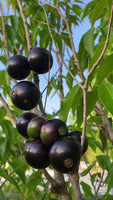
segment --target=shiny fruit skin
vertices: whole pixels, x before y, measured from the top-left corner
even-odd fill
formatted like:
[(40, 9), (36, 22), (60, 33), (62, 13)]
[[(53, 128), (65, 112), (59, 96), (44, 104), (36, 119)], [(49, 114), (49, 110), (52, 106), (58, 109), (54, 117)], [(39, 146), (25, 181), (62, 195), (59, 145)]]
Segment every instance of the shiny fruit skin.
[(33, 140), (27, 143), (25, 149), (24, 153), (25, 159), (30, 166), (37, 169), (41, 169), (45, 168), (49, 166), (49, 156), (47, 147), (44, 145), (40, 139), (36, 140)]
[(11, 57), (7, 62), (7, 72), (11, 78), (18, 80), (21, 80), (26, 78), (30, 73), (31, 72), (29, 64), (27, 58), (21, 55), (15, 55)]
[(49, 146), (50, 146), (60, 137), (68, 135), (68, 129), (66, 125), (62, 120), (58, 119), (50, 119), (48, 120), (43, 124), (41, 128), (40, 137), (44, 144), (48, 145)]
[(21, 135), (26, 138), (30, 138), (29, 137), (27, 133), (27, 128), (28, 124), (30, 121), (31, 120), (35, 117), (37, 117), (37, 115), (31, 112), (24, 112), (26, 113), (22, 113), (16, 120), (16, 126), (17, 130), (19, 133)]
[(53, 64), (53, 60), (52, 56), (49, 51), (45, 49), (40, 47), (35, 47), (37, 48), (33, 48), (29, 53), (28, 56), (28, 60), (31, 70), (38, 73), (39, 74), (43, 74), (49, 71), (51, 68)]
[(15, 85), (14, 86), (11, 91), (11, 99), (13, 104), (18, 108), (22, 110), (28, 110), (32, 109), (38, 104), (40, 97), (40, 93), (38, 87), (33, 83), (29, 81), (22, 81), (20, 82), (19, 82)]
[(36, 117), (32, 119), (28, 124), (27, 129), (27, 133), (30, 138), (34, 138), (35, 139), (40, 137), (40, 131), (42, 126), (46, 120), (44, 118), (40, 117)]
[[(81, 144), (81, 140), (82, 132), (78, 131), (72, 131), (67, 134), (72, 137), (76, 140), (78, 140)], [(88, 140), (86, 136), (85, 135), (84, 145), (83, 146), (82, 155), (85, 154), (86, 150), (87, 152), (88, 146)]]
[(80, 161), (81, 155), (81, 147), (80, 143), (76, 141), (71, 137), (62, 137), (54, 143), (50, 149), (49, 153), (50, 163), (53, 167), (56, 170), (61, 173), (68, 173), (73, 171), (78, 165)]

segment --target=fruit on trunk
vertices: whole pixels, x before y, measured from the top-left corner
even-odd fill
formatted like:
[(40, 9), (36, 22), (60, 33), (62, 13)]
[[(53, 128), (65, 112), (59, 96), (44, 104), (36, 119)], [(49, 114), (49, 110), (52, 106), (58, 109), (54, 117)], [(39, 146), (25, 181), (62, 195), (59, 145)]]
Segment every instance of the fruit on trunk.
[(17, 119), (16, 122), (16, 126), (17, 130), (19, 133), (21, 135), (26, 138), (28, 138), (29, 137), (27, 133), (27, 128), (28, 124), (30, 121), (31, 120), (35, 117), (37, 117), (37, 115), (31, 112), (24, 112), (26, 113), (22, 113)]
[(30, 166), (37, 169), (41, 169), (45, 168), (49, 166), (49, 159), (48, 150), (46, 146), (44, 145), (40, 139), (36, 140), (35, 140), (28, 142), (25, 148), (24, 154), (25, 158), (25, 159)]
[(52, 119), (48, 120), (43, 124), (41, 128), (40, 137), (44, 144), (49, 145), (51, 145), (60, 137), (68, 135), (68, 129), (66, 125), (62, 120), (58, 119)]
[(42, 117), (37, 117), (33, 118), (28, 124), (27, 129), (28, 136), (31, 138), (34, 138), (35, 139), (40, 137), (40, 131), (42, 126), (46, 120)]
[[(72, 137), (76, 140), (78, 140), (81, 144), (81, 140), (82, 132), (78, 131), (72, 131), (67, 134)], [(88, 147), (88, 140), (86, 136), (85, 136), (83, 148), (82, 153), (82, 155), (87, 151)]]
[(49, 51), (45, 49), (40, 47), (37, 47), (33, 49), (29, 52), (28, 56), (28, 60), (31, 70), (37, 72), (39, 74), (43, 74), (49, 71), (51, 68), (53, 64), (53, 60), (52, 56)]
[(67, 136), (69, 137), (63, 137), (58, 140), (54, 143), (50, 149), (49, 153), (50, 163), (53, 167), (53, 168), (59, 172), (64, 173), (68, 173), (74, 170), (78, 165), (80, 161), (81, 153), (81, 147), (80, 143), (71, 137)]
[(11, 57), (7, 62), (7, 71), (11, 78), (18, 80), (21, 80), (26, 78), (30, 73), (31, 72), (29, 64), (27, 58), (21, 55), (15, 55)]
[(33, 83), (29, 81), (23, 81), (19, 82), (12, 88), (11, 93), (11, 99), (13, 104), (18, 108), (22, 110), (28, 110), (32, 109), (38, 104), (40, 97), (40, 93), (38, 87)]

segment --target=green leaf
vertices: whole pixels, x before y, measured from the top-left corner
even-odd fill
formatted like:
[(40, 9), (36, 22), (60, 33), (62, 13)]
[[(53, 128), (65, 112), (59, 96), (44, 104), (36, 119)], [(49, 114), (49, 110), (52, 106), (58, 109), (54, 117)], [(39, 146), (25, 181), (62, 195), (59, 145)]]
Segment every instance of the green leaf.
[(79, 128), (83, 122), (83, 106), (84, 105), (80, 104), (79, 105), (77, 108), (77, 127)]
[(0, 137), (0, 160), (3, 162), (5, 158), (6, 158), (9, 153), (9, 148), (8, 150), (9, 145), (9, 141), (5, 138)]
[[(105, 165), (106, 160), (106, 156), (104, 155), (97, 155), (96, 157), (100, 167), (103, 169)], [(106, 169), (109, 173), (109, 171), (111, 167), (111, 162), (109, 158), (108, 157), (106, 165)]]
[(86, 33), (85, 34), (83, 38), (84, 46), (84, 47), (88, 53), (90, 57), (93, 57), (94, 51), (94, 28), (92, 28)]
[(13, 27), (16, 32), (18, 28), (18, 26), (19, 20), (17, 16), (15, 15), (10, 15), (10, 20)]
[(87, 108), (89, 114), (93, 109), (97, 101), (98, 97), (98, 93), (95, 89), (94, 91), (87, 92)]
[(84, 192), (86, 200), (89, 200), (89, 198), (93, 198), (94, 196), (92, 193), (91, 188), (88, 184), (82, 181), (80, 183)]
[(98, 87), (98, 94), (100, 102), (104, 105), (107, 110), (113, 115), (113, 85), (109, 83), (105, 84), (100, 85), (99, 89)]
[(17, 183), (12, 176), (9, 175), (6, 169), (2, 168), (0, 168), (0, 176), (7, 180), (8, 181), (16, 187), (19, 191), (20, 192), (21, 192), (19, 187)]
[(6, 30), (7, 36), (10, 41), (10, 42), (14, 44), (16, 37), (13, 27), (9, 25), (6, 25)]
[(53, 35), (56, 45), (57, 45), (60, 52), (62, 55), (62, 37), (60, 35), (56, 34)]
[(0, 187), (0, 200), (5, 200), (4, 194), (3, 193)]
[[(66, 122), (68, 115), (69, 111), (73, 106), (74, 111), (77, 106), (79, 102), (79, 98), (80, 98), (82, 94), (82, 90), (80, 89), (78, 85), (77, 85), (75, 86), (69, 90), (69, 91), (62, 101), (61, 104), (61, 108), (59, 112), (60, 116), (64, 122), (65, 120)], [(79, 96), (78, 94), (79, 91)]]
[(97, 85), (101, 84), (105, 77), (108, 77), (106, 76), (110, 75), (111, 72), (113, 72), (113, 66), (112, 68), (113, 64), (113, 54), (110, 55), (106, 57), (106, 58), (102, 60), (99, 66), (98, 75), (97, 73), (96, 82), (95, 84)]
[(87, 169), (84, 170), (81, 174), (82, 177), (87, 175), (90, 171), (95, 165), (96, 164), (92, 164), (88, 166)]
[(95, 178), (99, 177), (100, 179), (101, 177), (101, 173), (95, 173), (91, 175), (91, 182), (94, 187), (95, 182)]
[[(109, 170), (109, 172), (107, 178), (107, 182), (108, 184), (106, 196), (107, 198), (107, 194), (108, 195), (110, 190), (113, 186), (113, 162)], [(105, 199), (106, 199), (106, 198), (105, 197)]]
[(41, 30), (39, 34), (40, 38), (40, 46), (44, 48), (46, 48), (46, 41), (49, 34), (48, 29), (45, 29)]
[(26, 180), (25, 171), (26, 173), (26, 166), (27, 168), (26, 162), (21, 161), (19, 158), (14, 157), (11, 159), (13, 160), (8, 163), (13, 167), (13, 172), (16, 172), (23, 182), (24, 184)]

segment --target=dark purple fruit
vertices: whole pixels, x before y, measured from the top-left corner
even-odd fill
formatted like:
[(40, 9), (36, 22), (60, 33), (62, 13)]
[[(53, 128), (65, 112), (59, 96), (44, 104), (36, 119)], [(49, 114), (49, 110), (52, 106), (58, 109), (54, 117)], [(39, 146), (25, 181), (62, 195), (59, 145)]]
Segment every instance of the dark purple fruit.
[(40, 137), (44, 144), (49, 145), (51, 145), (60, 137), (68, 135), (68, 129), (66, 125), (62, 120), (58, 119), (52, 119), (48, 120), (43, 124), (41, 128)]
[(13, 104), (18, 108), (22, 110), (28, 110), (32, 109), (38, 104), (40, 97), (40, 93), (38, 87), (33, 83), (29, 81), (23, 81), (19, 82), (12, 88), (11, 93), (11, 99)]
[(46, 146), (44, 145), (40, 139), (36, 140), (34, 140), (28, 143), (27, 144), (25, 148), (24, 154), (25, 158), (25, 159), (30, 166), (37, 169), (41, 169), (45, 168), (49, 166), (49, 161), (48, 150)]
[(36, 117), (34, 118), (28, 123), (27, 130), (28, 135), (30, 138), (34, 138), (35, 139), (40, 137), (40, 131), (42, 126), (46, 120), (44, 118), (40, 117)]
[(37, 115), (33, 113), (29, 112), (24, 112), (26, 113), (22, 113), (17, 119), (16, 122), (16, 126), (17, 130), (19, 133), (21, 135), (26, 138), (28, 138), (29, 137), (27, 133), (27, 128), (28, 124), (30, 121), (31, 120), (35, 117), (37, 117)]
[(78, 165), (80, 161), (81, 155), (81, 147), (80, 143), (75, 140), (71, 137), (65, 137), (61, 138), (54, 143), (50, 149), (49, 154), (50, 159), (50, 163), (53, 167), (53, 168), (59, 172), (64, 173), (68, 173), (74, 170)]
[(11, 78), (18, 80), (21, 80), (26, 78), (30, 73), (31, 72), (29, 64), (27, 58), (21, 55), (17, 55), (13, 56), (8, 60), (7, 65), (7, 71)]
[(49, 71), (51, 68), (53, 64), (53, 60), (52, 56), (49, 51), (43, 48), (37, 47), (33, 49), (29, 52), (28, 56), (28, 60), (31, 70), (38, 73), (39, 74), (43, 74)]
[[(81, 142), (81, 140), (82, 132), (78, 131), (72, 131), (68, 133), (68, 135), (74, 138), (74, 139), (79, 141), (80, 144)], [(85, 135), (84, 145), (83, 146), (82, 155), (87, 151), (88, 147), (88, 140), (86, 136)]]

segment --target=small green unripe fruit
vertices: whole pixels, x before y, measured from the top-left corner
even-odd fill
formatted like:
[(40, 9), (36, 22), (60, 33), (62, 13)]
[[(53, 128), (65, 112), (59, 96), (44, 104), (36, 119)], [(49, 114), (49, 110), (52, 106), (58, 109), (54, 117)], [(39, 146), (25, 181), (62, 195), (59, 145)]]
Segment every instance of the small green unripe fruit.
[(34, 138), (35, 139), (40, 137), (40, 131), (42, 126), (46, 120), (44, 118), (40, 117), (36, 117), (34, 118), (28, 123), (27, 130), (28, 135), (30, 138)]

